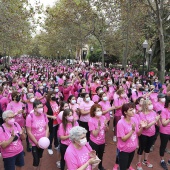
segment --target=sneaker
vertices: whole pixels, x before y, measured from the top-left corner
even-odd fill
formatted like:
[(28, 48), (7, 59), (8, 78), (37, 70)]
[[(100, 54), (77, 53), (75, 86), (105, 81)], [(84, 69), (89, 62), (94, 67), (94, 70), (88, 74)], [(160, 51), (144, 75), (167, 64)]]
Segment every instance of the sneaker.
[(60, 161), (58, 161), (56, 162), (57, 168), (61, 169)]
[(140, 162), (139, 162), (135, 165), (137, 166), (137, 170), (143, 170), (143, 169)]
[(113, 168), (113, 170), (118, 170), (119, 169), (119, 165), (117, 164), (115, 164)]
[(48, 149), (48, 151), (49, 155), (53, 155), (53, 150), (52, 149)]
[(153, 168), (153, 165), (148, 161), (143, 161), (142, 164), (143, 164), (149, 168)]
[(114, 126), (112, 130), (114, 133)]
[(58, 150), (58, 147), (53, 148), (56, 150)]
[(160, 163), (161, 167), (165, 170), (168, 170), (167, 165), (165, 161), (161, 161)]
[(130, 165), (129, 170), (136, 170), (131, 166)]
[(113, 142), (117, 142), (117, 137), (115, 136), (113, 136)]
[(154, 145), (152, 145), (150, 149), (150, 152), (153, 152), (154, 148)]

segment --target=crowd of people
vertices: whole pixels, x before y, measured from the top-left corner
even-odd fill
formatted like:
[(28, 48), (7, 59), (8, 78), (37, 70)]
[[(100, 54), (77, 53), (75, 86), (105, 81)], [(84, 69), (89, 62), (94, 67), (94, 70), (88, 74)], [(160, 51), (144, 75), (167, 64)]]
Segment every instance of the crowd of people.
[[(73, 65), (69, 65), (51, 60), (24, 57), (13, 60), (11, 65), (2, 69), (0, 73), (0, 150), (3, 160), (4, 170), (21, 170), (24, 166), (24, 149), (23, 144), (26, 140), (26, 152), (32, 152), (33, 164), (33, 169), (40, 169), (41, 161), (44, 149), (40, 147), (38, 141), (43, 137), (48, 137), (50, 141), (48, 149), (48, 154), (52, 155), (55, 148), (57, 152), (56, 166), (62, 170), (66, 169), (71, 170), (90, 170), (96, 167), (100, 170), (106, 170), (103, 166), (103, 155), (107, 142), (105, 138), (106, 131), (114, 130), (113, 142), (117, 142), (117, 146), (115, 162), (112, 170), (135, 170), (143, 170), (144, 166), (151, 168), (154, 166), (149, 161), (149, 154), (153, 149), (158, 136), (160, 137), (160, 146), (159, 150), (160, 160), (160, 165), (164, 170), (168, 170), (167, 164), (170, 164), (170, 160), (164, 158), (165, 150), (168, 150), (167, 145), (170, 138), (170, 77), (167, 76), (164, 85), (160, 83), (157, 76), (149, 74), (148, 76), (143, 78), (138, 71), (130, 66), (125, 70), (118, 68), (108, 68), (102, 69), (96, 66), (90, 66), (85, 63), (77, 63)], [(136, 164), (136, 168), (131, 166), (136, 149), (137, 149), (138, 161)], [(113, 129), (108, 128), (110, 124), (113, 124)]]

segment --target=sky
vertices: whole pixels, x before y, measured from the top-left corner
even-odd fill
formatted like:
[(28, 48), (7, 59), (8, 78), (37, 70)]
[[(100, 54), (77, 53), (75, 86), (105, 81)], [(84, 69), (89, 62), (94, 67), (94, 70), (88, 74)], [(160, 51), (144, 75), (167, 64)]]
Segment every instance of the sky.
[[(47, 6), (51, 6), (57, 1), (55, 0), (38, 0), (38, 1), (46, 7)], [(32, 5), (35, 5), (35, 2), (36, 0), (29, 0)]]

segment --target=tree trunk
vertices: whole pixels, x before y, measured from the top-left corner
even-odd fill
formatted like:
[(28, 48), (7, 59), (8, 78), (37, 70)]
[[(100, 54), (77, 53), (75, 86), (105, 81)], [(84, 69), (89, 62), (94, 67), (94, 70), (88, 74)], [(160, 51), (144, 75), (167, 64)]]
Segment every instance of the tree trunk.
[(127, 59), (128, 57), (128, 51), (129, 37), (129, 32), (130, 18), (131, 3), (131, 0), (130, 0), (128, 1), (127, 2), (127, 19), (126, 17), (127, 22), (126, 31), (126, 40), (124, 49), (123, 53), (122, 62), (122, 66), (126, 72)]
[(155, 1), (157, 9), (158, 17), (158, 23), (157, 21), (158, 25), (159, 34), (160, 44), (160, 71), (159, 78), (162, 84), (164, 82), (165, 76), (165, 72), (164, 74), (165, 68), (165, 48), (164, 35), (163, 26), (162, 19), (161, 15), (163, 10), (163, 1), (159, 2), (161, 3), (159, 8), (158, 3), (158, 1), (156, 0)]

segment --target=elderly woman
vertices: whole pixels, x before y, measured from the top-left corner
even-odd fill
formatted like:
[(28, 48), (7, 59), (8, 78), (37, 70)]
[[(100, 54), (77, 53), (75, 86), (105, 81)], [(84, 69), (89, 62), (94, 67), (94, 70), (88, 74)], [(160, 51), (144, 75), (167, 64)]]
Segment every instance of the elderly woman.
[(20, 125), (16, 122), (15, 123), (14, 115), (13, 111), (9, 110), (8, 110), (4, 112), (3, 111), (2, 117), (4, 121), (4, 122), (0, 128), (0, 146), (4, 164), (4, 169), (7, 170), (15, 170), (15, 166), (16, 166), (16, 170), (21, 170), (24, 165), (24, 157), (23, 148), (21, 140), (24, 140), (25, 138), (24, 129), (21, 129)]
[(64, 159), (65, 159), (67, 165), (67, 169), (70, 170), (92, 170), (92, 165), (98, 163), (99, 163), (97, 159), (96, 161), (96, 153), (95, 153), (87, 142), (86, 135), (87, 131), (85, 128), (78, 126), (76, 126), (71, 129), (69, 133), (69, 137), (72, 142), (68, 147), (66, 151)]

